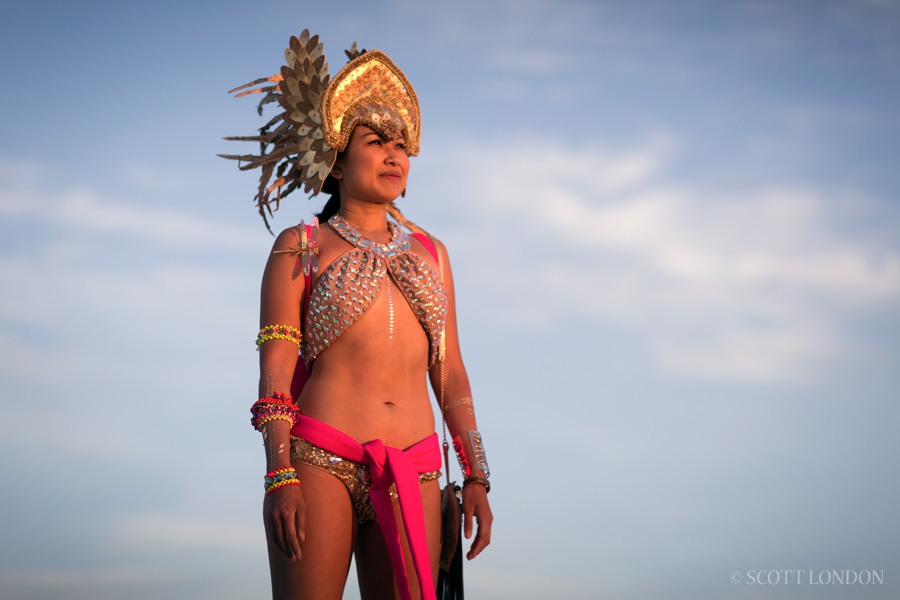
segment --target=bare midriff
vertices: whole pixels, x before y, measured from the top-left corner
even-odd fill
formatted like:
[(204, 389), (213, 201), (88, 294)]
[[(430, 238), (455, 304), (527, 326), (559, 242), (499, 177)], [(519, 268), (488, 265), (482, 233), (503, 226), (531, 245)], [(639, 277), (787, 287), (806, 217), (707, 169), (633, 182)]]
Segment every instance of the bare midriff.
[[(404, 241), (406, 250), (386, 257), (378, 256), (359, 247), (338, 257), (313, 281), (309, 308), (305, 325), (305, 337), (314, 341), (304, 348), (304, 356), (311, 365), (311, 376), (298, 399), (300, 412), (338, 429), (361, 443), (377, 439), (392, 447), (406, 448), (433, 433), (435, 424), (427, 387), (426, 370), (434, 360), (435, 348), (445, 314), (446, 297), (434, 270), (418, 256), (410, 252), (408, 242), (396, 232), (391, 243)], [(360, 269), (367, 278), (367, 289), (351, 294), (347, 293), (348, 284), (356, 284)], [(334, 317), (348, 316), (335, 325)], [(317, 318), (326, 326), (317, 328)], [(351, 313), (354, 305), (361, 309)]]
[[(311, 376), (298, 400), (300, 412), (335, 427), (361, 443), (379, 438), (387, 445), (406, 448), (433, 433), (435, 424), (425, 376), (428, 354), (428, 344), (424, 332), (407, 306), (398, 307), (393, 339), (389, 339), (385, 319), (378, 319), (380, 297), (375, 306), (334, 344), (322, 352), (314, 363)], [(366, 335), (369, 323), (376, 323), (375, 331)]]

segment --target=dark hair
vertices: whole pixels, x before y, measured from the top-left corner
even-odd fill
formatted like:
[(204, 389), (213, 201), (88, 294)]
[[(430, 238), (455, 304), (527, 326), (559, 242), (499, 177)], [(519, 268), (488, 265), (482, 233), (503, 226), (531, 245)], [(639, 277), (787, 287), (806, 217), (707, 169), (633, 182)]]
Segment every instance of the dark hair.
[(330, 175), (328, 175), (321, 189), (323, 193), (330, 194), (330, 197), (325, 204), (320, 212), (316, 216), (320, 223), (325, 223), (333, 216), (339, 212), (340, 206), (340, 194), (338, 181)]
[[(339, 184), (337, 180), (329, 174), (326, 178), (321, 188), (321, 192), (331, 196), (326, 202), (321, 211), (315, 215), (318, 219), (320, 223), (325, 223), (333, 216), (339, 212), (340, 206), (340, 195)], [(344, 151), (338, 152), (334, 164), (342, 161), (347, 150), (346, 147)]]

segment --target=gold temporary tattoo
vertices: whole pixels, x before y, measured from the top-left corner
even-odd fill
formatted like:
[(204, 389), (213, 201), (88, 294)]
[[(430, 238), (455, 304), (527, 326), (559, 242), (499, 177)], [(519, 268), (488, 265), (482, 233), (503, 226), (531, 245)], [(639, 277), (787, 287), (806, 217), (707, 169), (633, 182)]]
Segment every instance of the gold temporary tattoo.
[(385, 271), (385, 284), (387, 288), (387, 294), (389, 313), (389, 339), (393, 339), (395, 317), (394, 316), (394, 306), (392, 298), (391, 287), (392, 287), (391, 282), (387, 275), (387, 271)]
[(284, 452), (285, 443), (281, 443), (275, 448), (275, 439), (269, 439), (268, 432), (268, 423), (263, 426), (262, 432), (268, 465), (274, 467), (276, 464), (276, 457)]
[(464, 397), (451, 401), (445, 408), (445, 414), (453, 410), (462, 406), (467, 406), (466, 411), (469, 415), (474, 415), (473, 401), (471, 397)]

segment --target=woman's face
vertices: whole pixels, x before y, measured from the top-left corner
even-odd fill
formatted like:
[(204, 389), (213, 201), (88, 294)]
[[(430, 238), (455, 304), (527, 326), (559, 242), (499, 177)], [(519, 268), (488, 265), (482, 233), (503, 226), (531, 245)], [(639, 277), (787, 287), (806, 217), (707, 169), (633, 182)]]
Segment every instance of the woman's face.
[(339, 161), (335, 164), (331, 174), (338, 180), (342, 199), (354, 199), (366, 202), (385, 204), (395, 200), (406, 187), (409, 164), (409, 158), (406, 153), (404, 139), (386, 140), (369, 127), (358, 125), (354, 129), (346, 149)]

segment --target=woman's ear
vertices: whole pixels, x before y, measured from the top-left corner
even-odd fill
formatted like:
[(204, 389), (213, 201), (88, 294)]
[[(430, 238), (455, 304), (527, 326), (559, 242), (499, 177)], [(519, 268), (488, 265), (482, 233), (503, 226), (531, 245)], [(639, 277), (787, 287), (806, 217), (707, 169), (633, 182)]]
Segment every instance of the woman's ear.
[(343, 174), (341, 168), (340, 161), (336, 161), (331, 170), (330, 176), (338, 180), (342, 179)]

